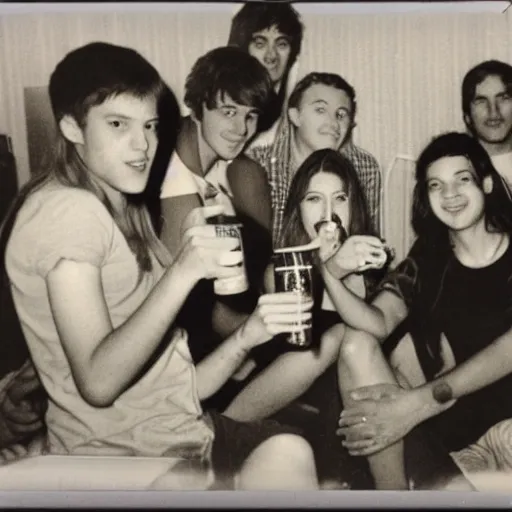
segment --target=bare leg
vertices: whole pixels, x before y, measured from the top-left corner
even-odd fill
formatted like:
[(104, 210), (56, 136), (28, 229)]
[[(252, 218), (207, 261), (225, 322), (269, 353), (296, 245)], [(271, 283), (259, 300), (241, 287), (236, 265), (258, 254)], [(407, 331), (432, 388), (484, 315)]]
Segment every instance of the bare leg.
[(309, 444), (302, 437), (291, 434), (281, 434), (269, 438), (252, 451), (244, 463), (239, 473), (236, 486), (237, 490), (315, 490), (319, 489), (313, 452)]
[(264, 370), (238, 394), (223, 414), (238, 421), (252, 421), (262, 419), (270, 416), (284, 407), (303, 394), (324, 371), (336, 360), (345, 330), (344, 324), (336, 324), (322, 334), (319, 351), (290, 352), (283, 354)]
[[(351, 391), (359, 387), (385, 383), (391, 383), (396, 384), (396, 380), (381, 351), (379, 343), (376, 339), (368, 333), (347, 328), (346, 334), (340, 349), (340, 357), (338, 363), (338, 375), (340, 390), (345, 408), (354, 402), (349, 395)], [(408, 489), (407, 478), (405, 474), (403, 441), (400, 441), (367, 458), (375, 481), (376, 488), (380, 490), (401, 489)]]

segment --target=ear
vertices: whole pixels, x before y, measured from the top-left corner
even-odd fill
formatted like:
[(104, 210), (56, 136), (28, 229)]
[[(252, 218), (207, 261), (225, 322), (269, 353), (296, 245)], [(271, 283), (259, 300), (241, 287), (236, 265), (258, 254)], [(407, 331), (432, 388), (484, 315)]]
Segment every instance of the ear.
[(470, 116), (468, 114), (464, 114), (463, 117), (464, 122), (466, 126), (466, 128), (470, 129), (471, 128), (473, 124), (472, 125), (472, 120)]
[(75, 144), (84, 144), (84, 141), (82, 129), (79, 127), (75, 119), (71, 115), (66, 115), (61, 119), (59, 123), (59, 127), (65, 138), (69, 141)]
[(297, 108), (293, 107), (288, 109), (288, 115), (290, 120), (293, 125), (297, 128), (300, 126), (300, 117), (299, 112)]
[(492, 192), (493, 188), (493, 181), (491, 176), (489, 175), (483, 179), (482, 185), (484, 193), (488, 195), (489, 194)]

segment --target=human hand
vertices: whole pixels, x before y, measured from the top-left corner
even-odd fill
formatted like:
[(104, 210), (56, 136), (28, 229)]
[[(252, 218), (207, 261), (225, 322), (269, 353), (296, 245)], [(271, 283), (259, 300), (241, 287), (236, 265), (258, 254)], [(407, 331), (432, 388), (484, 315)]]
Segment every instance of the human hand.
[(42, 429), (44, 425), (43, 420), (47, 402), (43, 392), (38, 399), (32, 394), (38, 391), (42, 391), (42, 387), (32, 362), (28, 359), (16, 375), (12, 378), (7, 387), (0, 405), (0, 446), (4, 446), (21, 441), (27, 437)]
[(341, 232), (339, 227), (335, 222), (323, 221), (318, 228), (318, 236), (320, 243), (320, 247), (318, 251), (318, 255), (321, 262), (323, 263), (330, 259), (334, 255), (341, 245), (340, 240)]
[(418, 413), (421, 406), (416, 390), (405, 390), (394, 384), (380, 384), (354, 390), (350, 396), (356, 401), (341, 413), (339, 423), (340, 428), (336, 431), (337, 435), (346, 437), (342, 443), (352, 456), (366, 456), (374, 454), (404, 438), (409, 431), (423, 420)]
[(248, 349), (261, 344), (269, 340), (279, 333), (286, 333), (299, 332), (303, 329), (305, 325), (310, 325), (313, 302), (312, 298), (297, 292), (279, 292), (263, 295), (259, 298), (257, 306), (254, 311), (242, 326), (239, 332), (245, 347)]
[(365, 235), (354, 235), (347, 238), (341, 246), (325, 263), (326, 268), (332, 275), (338, 279), (355, 272), (363, 272), (370, 269), (375, 269), (382, 268), (385, 264), (387, 260), (387, 256), (384, 243), (377, 237)]
[(208, 218), (218, 215), (224, 211), (223, 205), (216, 205), (197, 208), (190, 212), (183, 223), (184, 231), (182, 235), (182, 243), (176, 261), (197, 280), (204, 278), (210, 279), (232, 277), (240, 274), (243, 255), (241, 250), (234, 250), (241, 247), (239, 239), (232, 237), (217, 237), (215, 226), (206, 224)]

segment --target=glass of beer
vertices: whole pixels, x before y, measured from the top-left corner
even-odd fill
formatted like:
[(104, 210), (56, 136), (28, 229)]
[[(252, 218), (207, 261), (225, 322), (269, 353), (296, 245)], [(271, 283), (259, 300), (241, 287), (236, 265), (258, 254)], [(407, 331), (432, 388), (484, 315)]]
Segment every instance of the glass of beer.
[[(214, 292), (218, 295), (232, 295), (242, 293), (248, 290), (249, 284), (246, 270), (243, 258), (239, 268), (240, 272), (235, 276), (224, 278), (219, 278), (214, 280)], [(229, 237), (238, 239), (239, 243), (239, 247), (234, 250), (241, 251), (243, 257), (244, 253), (243, 248), (242, 229), (242, 225), (235, 216), (219, 215), (208, 220), (208, 223), (215, 225), (216, 237)]]
[[(313, 289), (312, 270), (313, 266), (312, 261), (312, 250), (293, 250), (293, 248), (275, 250), (273, 258), (275, 284), (276, 292), (289, 292), (291, 291), (300, 292), (300, 300), (311, 300)], [(290, 344), (302, 347), (306, 347), (312, 344), (312, 326), (311, 321), (301, 324), (299, 318), (297, 321), (301, 329), (296, 332), (289, 333), (286, 339)], [(297, 317), (299, 317), (299, 307), (297, 310)]]

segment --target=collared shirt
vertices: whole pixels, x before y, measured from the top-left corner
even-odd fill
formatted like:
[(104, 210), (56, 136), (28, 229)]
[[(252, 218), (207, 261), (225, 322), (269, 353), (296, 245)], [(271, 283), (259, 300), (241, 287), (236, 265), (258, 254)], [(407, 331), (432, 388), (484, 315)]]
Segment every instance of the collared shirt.
[(368, 212), (370, 216), (371, 224), (377, 234), (380, 232), (380, 210), (381, 186), (381, 173), (379, 165), (375, 157), (365, 150), (352, 143), (348, 143), (339, 151), (343, 154), (351, 161), (354, 166), (360, 181), (367, 203)]
[[(273, 214), (273, 239), (275, 244), (279, 238), (282, 226), (284, 210), (291, 182), (296, 169), (292, 162), (292, 157), (289, 145), (289, 138), (286, 134), (287, 126), (282, 126), (282, 136), (277, 139), (274, 145), (270, 146), (254, 148), (248, 155), (265, 169), (271, 189), (271, 195)], [(380, 232), (381, 171), (377, 160), (368, 152), (352, 143), (349, 143), (340, 150), (353, 164), (360, 181), (361, 186), (365, 196), (371, 224), (376, 233)]]

